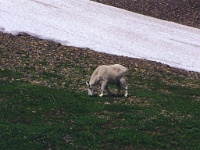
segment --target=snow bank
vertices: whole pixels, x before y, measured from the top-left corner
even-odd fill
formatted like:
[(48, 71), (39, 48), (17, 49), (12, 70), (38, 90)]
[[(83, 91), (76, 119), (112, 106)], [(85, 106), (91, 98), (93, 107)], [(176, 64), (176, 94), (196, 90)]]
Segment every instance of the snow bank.
[(0, 30), (4, 32), (9, 32), (15, 34), (19, 32), (26, 32), (32, 35), (41, 37), (40, 38), (53, 40), (62, 44), (80, 47), (87, 47), (97, 51), (119, 55), (122, 55), (137, 58), (141, 58), (161, 62), (177, 68), (182, 68), (187, 70), (200, 72), (200, 30), (195, 28), (185, 26), (178, 24), (157, 19), (134, 13), (113, 7), (89, 1), (90, 0), (80, 0), (76, 1), (72, 0), (2, 0), (0, 3)]

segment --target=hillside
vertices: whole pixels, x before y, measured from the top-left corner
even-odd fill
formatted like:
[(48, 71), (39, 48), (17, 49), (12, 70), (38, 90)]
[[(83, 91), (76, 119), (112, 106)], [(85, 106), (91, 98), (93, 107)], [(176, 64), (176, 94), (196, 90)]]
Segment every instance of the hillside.
[(193, 27), (200, 28), (200, 1), (198, 0), (148, 0), (92, 0), (98, 2), (99, 2), (121, 8), (138, 13), (157, 18), (174, 22)]
[[(43, 40), (22, 33), (16, 36), (4, 33), (0, 33), (0, 111), (0, 128), (1, 132), (0, 137), (0, 149), (17, 149), (21, 150), (34, 149), (131, 149), (199, 149), (199, 119), (200, 83), (199, 85), (200, 74), (177, 69), (156, 62), (125, 57), (106, 54), (102, 53), (98, 53), (87, 48), (81, 48), (66, 46), (51, 41)], [(129, 68), (126, 78), (129, 88), (129, 94), (128, 98), (114, 95), (110, 97), (106, 95), (101, 98), (97, 96), (98, 92), (98, 86), (94, 97), (88, 97), (85, 81), (88, 81), (92, 72), (98, 65), (105, 64), (112, 64), (119, 63)], [(117, 88), (110, 86), (112, 92), (115, 93)]]
[[(15, 35), (8, 33), (0, 32), (0, 141), (0, 149), (15, 149), (19, 150), (36, 149), (42, 149), (46, 150), (57, 149), (109, 149), (124, 150), (141, 149), (145, 150), (160, 149), (199, 149), (200, 133), (199, 121), (200, 111), (200, 73), (181, 69), (177, 69), (164, 64), (153, 61), (122, 56), (100, 53), (88, 48), (84, 48), (69, 46), (65, 46), (58, 42), (42, 39), (22, 32)], [(87, 87), (84, 83), (89, 80), (91, 74), (96, 67), (103, 64), (113, 64), (116, 63), (122, 64), (128, 68), (126, 78), (129, 89), (129, 95), (126, 99), (123, 95), (117, 96), (117, 95), (98, 97), (99, 88), (98, 85), (94, 96), (90, 97), (87, 94)], [(116, 92), (116, 86), (109, 86), (112, 93)]]
[[(58, 43), (52, 42), (53, 41), (42, 40), (23, 33), (16, 36), (10, 34), (4, 33), (0, 33), (0, 69), (7, 69), (12, 70), (16, 72), (22, 72), (24, 76), (23, 80), (27, 80), (36, 83), (40, 83), (44, 85), (55, 84), (64, 86), (64, 82), (65, 78), (70, 77), (72, 81), (76, 81), (73, 85), (74, 88), (80, 86), (79, 83), (83, 83), (88, 80), (91, 73), (98, 65), (107, 64), (111, 64), (118, 63), (126, 66), (131, 70), (130, 74), (139, 73), (145, 77), (146, 76), (156, 78), (162, 78), (162, 76), (175, 77), (173, 76), (195, 79), (200, 79), (200, 73), (178, 69), (169, 66), (164, 64), (152, 61), (145, 60), (121, 56), (111, 55), (103, 53), (99, 53), (87, 48), (80, 48), (68, 46), (64, 46)], [(58, 74), (58, 76), (63, 76), (55, 83), (51, 83), (51, 80), (46, 80), (40, 77), (45, 72), (48, 74)], [(79, 68), (81, 72), (73, 72), (74, 68)], [(70, 75), (75, 73), (78, 76)], [(71, 70), (68, 70), (68, 66)]]

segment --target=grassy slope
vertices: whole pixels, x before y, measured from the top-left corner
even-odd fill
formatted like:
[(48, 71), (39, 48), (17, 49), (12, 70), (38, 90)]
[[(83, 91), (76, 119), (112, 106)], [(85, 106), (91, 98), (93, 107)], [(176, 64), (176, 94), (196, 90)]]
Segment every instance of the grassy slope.
[[(57, 43), (42, 40), (26, 35), (15, 36), (1, 33), (0, 36), (0, 121), (0, 149), (64, 149), (68, 148), (81, 149), (189, 149), (200, 149), (200, 130), (199, 125), (200, 107), (199, 103), (200, 99), (200, 89), (199, 74), (182, 70), (175, 69), (159, 63), (143, 60), (105, 54), (97, 53), (86, 48), (82, 49), (73, 47), (63, 46)], [(86, 87), (82, 84), (87, 80), (94, 69), (101, 64), (112, 64), (119, 63), (129, 67), (129, 72), (127, 75), (130, 96), (128, 98), (120, 97), (106, 97), (100, 98), (96, 96), (92, 97), (87, 97)], [(115, 91), (115, 87), (111, 87), (112, 91)]]

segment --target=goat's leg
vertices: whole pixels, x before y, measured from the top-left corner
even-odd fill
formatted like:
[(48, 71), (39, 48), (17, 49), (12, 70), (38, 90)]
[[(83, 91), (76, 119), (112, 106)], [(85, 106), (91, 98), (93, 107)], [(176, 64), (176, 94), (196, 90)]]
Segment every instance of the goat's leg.
[(108, 95), (112, 95), (108, 87), (108, 84), (106, 84), (105, 89), (107, 90), (108, 94)]
[(102, 81), (101, 86), (101, 94), (98, 96), (102, 97), (103, 95), (104, 89), (105, 89), (107, 85), (107, 81)]
[(118, 91), (117, 90), (117, 95), (120, 95), (121, 88), (121, 84), (119, 80), (116, 85), (117, 85)]
[(125, 90), (125, 97), (129, 96), (128, 95), (128, 87), (126, 83), (125, 78), (121, 78), (120, 81), (120, 82)]

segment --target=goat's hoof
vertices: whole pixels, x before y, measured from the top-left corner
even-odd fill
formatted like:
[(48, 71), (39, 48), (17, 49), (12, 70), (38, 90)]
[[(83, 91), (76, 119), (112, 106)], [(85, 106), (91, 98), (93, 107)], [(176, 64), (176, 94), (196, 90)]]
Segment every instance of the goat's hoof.
[(103, 95), (104, 94), (100, 94), (99, 97), (102, 97)]

